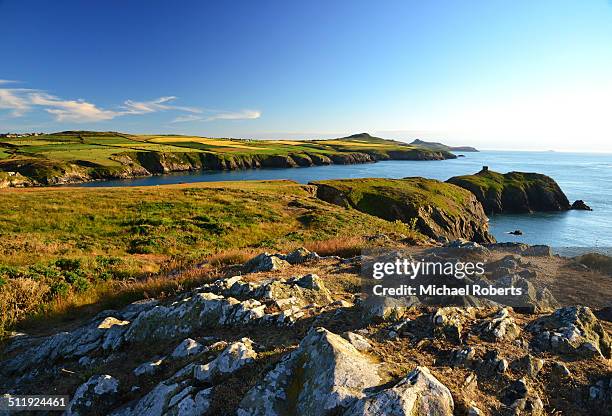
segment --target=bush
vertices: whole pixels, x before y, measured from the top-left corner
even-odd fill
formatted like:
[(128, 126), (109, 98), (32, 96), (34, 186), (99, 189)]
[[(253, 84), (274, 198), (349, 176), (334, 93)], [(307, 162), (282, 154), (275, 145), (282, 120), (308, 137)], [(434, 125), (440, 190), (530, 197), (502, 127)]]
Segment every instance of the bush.
[(113, 257), (97, 256), (96, 258), (96, 262), (100, 268), (105, 268), (118, 265), (122, 263), (122, 259), (117, 257)]
[(71, 259), (61, 258), (57, 260), (56, 259), (55, 266), (64, 271), (75, 271), (81, 268), (81, 261), (78, 259)]
[(597, 253), (587, 253), (575, 259), (580, 263), (587, 266), (591, 269), (595, 270), (612, 275), (612, 257)]
[(130, 241), (130, 246), (128, 250), (129, 254), (150, 254), (154, 252), (160, 245), (158, 241), (154, 238), (141, 238)]
[(107, 271), (103, 271), (105, 272), (101, 272), (98, 276), (98, 279), (104, 281), (109, 281), (113, 279), (113, 274)]
[(0, 265), (0, 276), (3, 276), (14, 279), (19, 277), (21, 273), (20, 272), (16, 267), (10, 266)]
[(38, 310), (48, 293), (49, 287), (45, 284), (31, 279), (20, 278), (16, 279), (6, 279), (0, 291), (0, 336), (10, 329), (20, 320), (26, 316)]
[(60, 274), (57, 268), (51, 266), (47, 266), (43, 264), (35, 264), (28, 267), (28, 274), (34, 278), (38, 278), (42, 277), (50, 279), (56, 279)]
[(52, 283), (51, 283), (50, 287), (49, 296), (50, 298), (61, 297), (65, 297), (67, 296), (70, 289), (70, 285), (66, 282), (63, 280), (59, 280)]
[(83, 277), (86, 277), (86, 275), (82, 270), (78, 270), (76, 271), (68, 271), (63, 273), (62, 275), (64, 279), (65, 280), (69, 283), (73, 284), (74, 282)]
[(82, 276), (78, 276), (72, 283), (72, 285), (75, 291), (79, 293), (85, 292), (88, 289), (90, 285), (89, 281), (86, 277)]

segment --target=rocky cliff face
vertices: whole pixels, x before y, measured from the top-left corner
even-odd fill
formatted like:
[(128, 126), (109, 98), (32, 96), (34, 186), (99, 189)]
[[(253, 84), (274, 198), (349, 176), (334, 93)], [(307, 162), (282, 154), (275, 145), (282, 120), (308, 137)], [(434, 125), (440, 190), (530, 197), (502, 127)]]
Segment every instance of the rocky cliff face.
[(450, 178), (447, 182), (459, 186), (472, 192), (481, 203), (488, 214), (499, 213), (524, 213), (546, 211), (562, 211), (570, 209), (570, 204), (566, 196), (555, 181), (546, 175), (534, 173), (512, 172), (501, 174), (485, 168), (476, 174)]
[[(164, 174), (174, 172), (210, 170), (233, 170), (257, 168), (288, 168), (335, 164), (352, 164), (371, 163), (381, 160), (441, 160), (456, 157), (449, 152), (424, 149), (407, 149), (379, 152), (334, 151), (328, 154), (320, 153), (300, 152), (284, 154), (254, 153), (174, 152), (126, 152), (113, 155), (110, 159), (118, 164), (116, 166), (102, 165), (86, 161), (54, 161), (42, 159), (28, 158), (13, 159), (0, 162), (0, 173), (7, 174), (0, 178), (0, 187), (19, 186), (41, 186), (83, 182), (98, 180), (120, 179)], [(15, 177), (9, 179), (9, 173), (21, 175), (25, 180), (19, 180)]]
[(495, 238), (488, 232), (488, 220), (481, 205), (472, 194), (455, 186), (437, 181), (423, 178), (391, 179), (377, 179), (368, 178), (364, 179), (326, 181), (312, 182), (317, 188), (316, 195), (321, 199), (334, 204), (358, 210), (391, 221), (398, 220), (415, 227), (419, 231), (433, 238), (442, 236), (452, 239), (463, 238), (478, 242), (492, 242)]

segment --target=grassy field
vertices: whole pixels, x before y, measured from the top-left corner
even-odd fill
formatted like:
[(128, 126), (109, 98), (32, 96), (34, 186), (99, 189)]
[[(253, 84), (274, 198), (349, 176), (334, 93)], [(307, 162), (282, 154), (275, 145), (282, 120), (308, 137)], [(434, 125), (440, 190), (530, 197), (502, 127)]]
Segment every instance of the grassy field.
[(288, 250), (302, 245), (329, 255), (349, 248), (358, 253), (361, 236), (378, 232), (399, 233), (421, 238), (403, 223), (385, 221), (355, 210), (348, 210), (323, 202), (312, 195), (312, 188), (287, 181), (229, 182), (133, 188), (32, 188), (0, 191), (0, 332), (31, 316), (48, 317), (57, 313), (67, 313), (85, 304), (94, 304), (100, 309), (184, 286), (187, 282), (167, 277), (177, 271), (197, 268), (202, 272), (188, 275), (195, 283), (203, 274), (214, 275), (214, 263), (239, 263), (264, 250)]
[(327, 154), (343, 151), (384, 150), (399, 150), (414, 149), (414, 147), (402, 143), (390, 141), (372, 142), (357, 139), (305, 141), (270, 141), (178, 136), (160, 136), (132, 135), (116, 133), (69, 132), (30, 137), (4, 139), (0, 138), (0, 146), (13, 151), (13, 157), (36, 157), (69, 161), (83, 160), (102, 165), (116, 165), (111, 157), (128, 151), (185, 152), (204, 152), (254, 154), (286, 154), (298, 152), (307, 152)]
[[(469, 192), (461, 188), (434, 180), (421, 178), (396, 179), (380, 178), (362, 178), (358, 179), (329, 180), (313, 182), (317, 184), (327, 185), (342, 192), (352, 205), (364, 212), (383, 218), (389, 218), (394, 217), (397, 201), (408, 201), (416, 207), (425, 206), (431, 206), (440, 207), (450, 215), (459, 215), (463, 210), (466, 202), (470, 197)], [(386, 202), (381, 204), (381, 198)]]
[(0, 138), (0, 172), (18, 172), (32, 181), (31, 185), (45, 185), (122, 177), (129, 177), (185, 170), (220, 169), (234, 169), (263, 166), (272, 167), (309, 166), (315, 164), (350, 163), (398, 158), (403, 159), (436, 159), (454, 157), (448, 152), (437, 152), (395, 141), (377, 138), (364, 134), (334, 140), (276, 141), (196, 137), (187, 136), (133, 135), (111, 132), (97, 132), (77, 131), (16, 138)]

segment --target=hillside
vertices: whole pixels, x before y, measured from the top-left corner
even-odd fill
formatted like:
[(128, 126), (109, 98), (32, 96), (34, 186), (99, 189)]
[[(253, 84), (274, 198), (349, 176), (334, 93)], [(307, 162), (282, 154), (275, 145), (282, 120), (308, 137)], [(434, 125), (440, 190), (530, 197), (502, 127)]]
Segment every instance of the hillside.
[(420, 178), (391, 179), (379, 178), (365, 178), (361, 179), (329, 180), (312, 182), (317, 188), (317, 196), (328, 202), (353, 208), (389, 221), (397, 220), (413, 225), (416, 230), (434, 239), (442, 237), (449, 239), (465, 238), (479, 242), (492, 242), (495, 238), (488, 232), (488, 221), (481, 205), (471, 193), (456, 186), (430, 179)]
[(479, 152), (476, 148), (468, 146), (449, 146), (441, 143), (435, 142), (429, 142), (417, 139), (410, 143), (410, 145), (426, 148), (433, 150), (444, 151), (469, 152)]
[(287, 140), (256, 140), (165, 135), (133, 135), (111, 132), (66, 131), (52, 134), (12, 138), (0, 138), (0, 187), (37, 186), (154, 175), (180, 171), (227, 170), (267, 167), (289, 167), (340, 164), (367, 163), (382, 160), (440, 160), (456, 157), (449, 152), (382, 139), (363, 134), (340, 139), (295, 141)]
[(163, 278), (169, 272), (198, 264), (205, 264), (241, 258), (257, 249), (284, 249), (301, 244), (324, 253), (318, 242), (353, 254), (361, 249), (363, 236), (378, 233), (399, 233), (417, 242), (426, 238), (404, 224), (391, 222), (354, 210), (347, 210), (316, 198), (314, 188), (288, 181), (244, 181), (150, 187), (110, 188), (43, 188), (9, 189), (0, 192), (0, 339), (2, 330), (34, 312), (53, 313), (56, 307), (62, 309), (72, 304), (96, 304), (101, 308), (107, 296), (117, 291), (124, 294), (113, 298), (129, 298), (166, 290), (189, 282), (167, 280)]

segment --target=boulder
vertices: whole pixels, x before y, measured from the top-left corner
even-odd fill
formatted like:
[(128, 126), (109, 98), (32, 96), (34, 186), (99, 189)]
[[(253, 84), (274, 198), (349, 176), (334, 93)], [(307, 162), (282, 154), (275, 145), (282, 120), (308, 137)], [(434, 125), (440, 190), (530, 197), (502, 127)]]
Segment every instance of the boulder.
[(70, 332), (61, 332), (51, 336), (43, 338), (41, 342), (26, 350), (13, 358), (2, 363), (0, 367), (0, 373), (8, 375), (18, 372), (23, 372), (27, 369), (42, 364), (51, 364), (61, 359), (72, 358), (79, 358), (90, 353), (99, 348), (115, 348), (120, 344), (122, 335), (127, 331), (131, 323), (112, 317), (101, 318), (95, 318), (85, 325)]
[(158, 339), (171, 339), (191, 332), (199, 328), (206, 326), (218, 327), (228, 325), (234, 325), (247, 324), (258, 321), (263, 317), (265, 306), (254, 300), (249, 300), (241, 302), (233, 298), (228, 298), (210, 293), (198, 293), (191, 297), (187, 297), (165, 306), (159, 305), (140, 313), (128, 328), (123, 337), (123, 342), (132, 343)]
[(508, 414), (519, 416), (545, 416), (544, 407), (543, 403), (537, 394), (530, 388), (525, 379), (519, 379), (510, 384), (502, 393), (502, 402), (507, 406)]
[(175, 395), (183, 393), (181, 399), (184, 395), (185, 383), (176, 383), (165, 381), (158, 384), (148, 393), (138, 400), (122, 408), (116, 410), (109, 415), (114, 416), (138, 416), (142, 415), (153, 416), (162, 416), (167, 412), (170, 402)]
[(531, 354), (527, 354), (520, 358), (515, 360), (510, 364), (510, 368), (514, 371), (521, 373), (528, 377), (535, 378), (542, 368), (543, 368), (544, 362), (543, 360), (532, 356)]
[(176, 416), (201, 416), (207, 414), (210, 408), (213, 395), (213, 388), (207, 388), (196, 393), (194, 396), (188, 395), (179, 402), (176, 407)]
[(398, 298), (374, 296), (369, 296), (362, 304), (363, 316), (365, 322), (370, 322), (397, 321), (401, 319), (409, 308), (421, 303), (416, 297), (408, 297)]
[(377, 373), (377, 366), (364, 356), (347, 340), (322, 328), (313, 328), (301, 342), (296, 350), (285, 356), (277, 366), (264, 377), (263, 381), (250, 390), (242, 400), (238, 412), (238, 416), (267, 416), (295, 414), (312, 415), (328, 415), (350, 406), (356, 400), (363, 397), (365, 389), (379, 384), (380, 379)]
[(194, 378), (201, 382), (211, 383), (211, 382), (236, 371), (253, 362), (257, 355), (253, 348), (253, 342), (248, 338), (242, 338), (240, 341), (230, 344), (222, 353), (209, 363), (202, 365), (197, 365), (194, 369)]
[(278, 270), (282, 269), (291, 265), (285, 260), (284, 260), (277, 255), (272, 255), (268, 253), (261, 253), (244, 264), (243, 268), (245, 272), (250, 273), (264, 272)]
[(520, 327), (515, 322), (507, 308), (502, 308), (490, 318), (486, 318), (478, 327), (478, 330), (482, 337), (491, 341), (511, 341), (518, 337), (520, 333)]
[(161, 358), (156, 360), (144, 363), (134, 369), (133, 373), (137, 376), (148, 375), (152, 375), (158, 372), (161, 368), (164, 358)]
[(293, 265), (303, 263), (310, 260), (315, 260), (321, 258), (317, 253), (309, 251), (309, 250), (303, 247), (300, 247), (285, 255), (276, 255), (284, 260)]
[(512, 252), (521, 255), (526, 256), (545, 257), (549, 257), (553, 255), (551, 247), (544, 245), (530, 245), (522, 243), (512, 242), (505, 242), (501, 243), (487, 244), (486, 247), (490, 250), (499, 250), (507, 252)]
[(393, 386), (370, 396), (365, 397), (355, 402), (343, 415), (348, 416), (376, 416), (380, 415), (395, 416), (429, 415), (446, 416), (453, 416), (454, 403), (450, 390), (434, 377), (426, 367), (418, 367)]
[(592, 208), (586, 204), (583, 200), (575, 200), (571, 206), (572, 211), (573, 210), (581, 210), (592, 211)]
[(446, 338), (454, 342), (459, 342), (462, 338), (463, 329), (467, 323), (475, 318), (475, 309), (471, 307), (464, 308), (463, 307), (440, 307), (432, 316), (432, 322), (434, 326), (434, 335), (440, 337)]
[(171, 355), (172, 358), (182, 358), (200, 353), (203, 349), (202, 345), (196, 341), (190, 338), (187, 338), (181, 342), (174, 350)]
[(549, 351), (560, 354), (568, 354), (587, 358), (595, 356), (601, 356), (607, 358), (611, 358), (611, 341), (609, 336), (589, 307), (581, 306), (568, 306), (557, 310), (550, 315), (539, 318), (529, 324), (526, 329), (535, 334), (532, 344), (534, 348), (544, 351)]
[(542, 287), (535, 282), (531, 281), (516, 274), (510, 274), (495, 280), (493, 285), (501, 289), (513, 287), (521, 290), (521, 295), (493, 296), (489, 296), (489, 299), (504, 305), (512, 306), (515, 311), (523, 313), (537, 313), (550, 312), (559, 306), (557, 301), (552, 294), (546, 287)]
[(78, 387), (71, 400), (65, 413), (68, 416), (88, 415), (93, 413), (102, 414), (115, 402), (119, 384), (118, 380), (109, 375), (96, 375), (91, 377), (88, 381)]
[(571, 377), (571, 372), (567, 367), (566, 365), (560, 362), (556, 361), (552, 363), (551, 370), (551, 375), (553, 379), (554, 379), (558, 382), (560, 382), (567, 379)]

